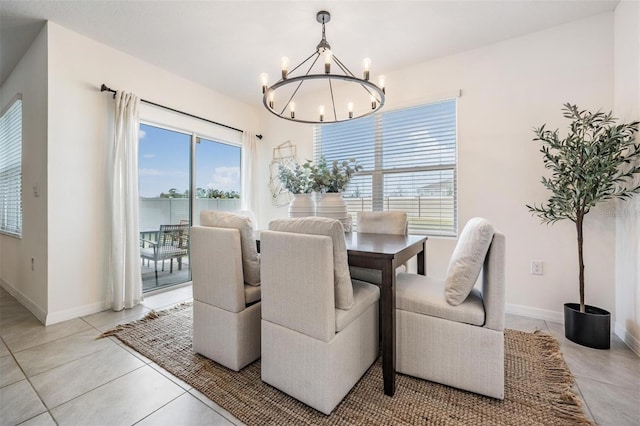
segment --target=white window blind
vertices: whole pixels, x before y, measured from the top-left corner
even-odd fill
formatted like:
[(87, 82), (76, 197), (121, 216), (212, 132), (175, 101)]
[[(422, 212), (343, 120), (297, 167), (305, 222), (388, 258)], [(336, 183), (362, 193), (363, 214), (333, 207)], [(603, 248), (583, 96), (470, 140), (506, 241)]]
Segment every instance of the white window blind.
[(0, 117), (0, 232), (17, 236), (22, 236), (22, 175), (21, 170), (22, 148), (22, 101), (18, 97)]
[(408, 213), (410, 233), (419, 234), (455, 236), (457, 232), (456, 161), (456, 99), (414, 107), (383, 113), (348, 122), (315, 126), (314, 131), (314, 161), (318, 161), (322, 155), (329, 161), (355, 158), (364, 169), (354, 176), (343, 194), (355, 222), (357, 211), (404, 211)]

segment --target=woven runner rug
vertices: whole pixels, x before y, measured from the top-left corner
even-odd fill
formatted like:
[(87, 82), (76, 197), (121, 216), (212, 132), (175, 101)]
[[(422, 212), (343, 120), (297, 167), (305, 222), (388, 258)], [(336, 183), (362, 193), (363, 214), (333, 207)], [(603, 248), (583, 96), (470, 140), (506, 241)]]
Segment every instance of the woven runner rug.
[(591, 424), (584, 415), (578, 398), (571, 388), (573, 379), (560, 353), (557, 341), (552, 336), (505, 329), (505, 399), (501, 401), (404, 375), (398, 374), (396, 380), (396, 392), (394, 397), (384, 396), (381, 363), (379, 358), (331, 414), (327, 416), (305, 405), (261, 381), (259, 360), (236, 373), (194, 352), (192, 348), (192, 305), (186, 304), (167, 311), (153, 312), (139, 321), (119, 326), (102, 336), (112, 335), (206, 395), (247, 425), (432, 425), (532, 425)]

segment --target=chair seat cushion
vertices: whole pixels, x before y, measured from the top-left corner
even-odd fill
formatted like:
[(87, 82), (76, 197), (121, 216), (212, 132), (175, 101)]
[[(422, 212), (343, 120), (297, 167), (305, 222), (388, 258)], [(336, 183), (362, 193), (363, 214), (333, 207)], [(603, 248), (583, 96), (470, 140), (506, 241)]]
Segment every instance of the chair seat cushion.
[(255, 302), (260, 301), (261, 297), (261, 287), (259, 286), (249, 285), (245, 284), (244, 287), (245, 304), (248, 305)]
[(241, 241), (243, 272), (243, 278), (245, 283), (256, 286), (260, 284), (260, 259), (257, 250), (253, 225), (250, 218), (241, 215), (220, 211), (207, 210), (200, 213), (200, 222), (201, 226), (238, 229), (240, 233)]
[(269, 229), (273, 231), (329, 236), (332, 240), (333, 246), (334, 272), (334, 290), (335, 304), (336, 308), (345, 309), (350, 309), (353, 303), (353, 290), (349, 271), (344, 229), (340, 221), (333, 219), (321, 217), (303, 217), (291, 219), (278, 219), (272, 220), (269, 224)]
[(457, 322), (479, 326), (483, 326), (485, 321), (485, 312), (481, 293), (476, 289), (472, 289), (468, 297), (460, 304), (456, 306), (450, 305), (445, 298), (444, 290), (445, 282), (434, 278), (415, 274), (402, 273), (397, 276), (396, 285), (396, 309), (427, 315)]
[(493, 226), (485, 219), (481, 218), (473, 218), (467, 222), (461, 234), (450, 260), (448, 268), (445, 289), (446, 301), (452, 305), (458, 305), (466, 299), (477, 281), (494, 234)]
[(370, 307), (372, 304), (377, 303), (380, 297), (380, 291), (378, 286), (368, 283), (356, 280), (352, 280), (353, 290), (353, 304), (351, 308), (347, 310), (341, 309), (336, 309), (336, 333), (344, 329)]

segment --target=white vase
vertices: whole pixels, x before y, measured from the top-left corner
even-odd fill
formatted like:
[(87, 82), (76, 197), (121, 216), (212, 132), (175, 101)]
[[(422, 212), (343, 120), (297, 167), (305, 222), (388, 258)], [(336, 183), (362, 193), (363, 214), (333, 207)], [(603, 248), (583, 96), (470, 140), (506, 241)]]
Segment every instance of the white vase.
[(290, 218), (301, 217), (316, 216), (316, 204), (314, 200), (310, 194), (294, 194), (294, 199), (290, 202), (288, 210)]
[(347, 212), (347, 205), (343, 198), (342, 193), (324, 193), (319, 195), (316, 205), (316, 216), (326, 217), (340, 220), (344, 226), (346, 232), (350, 231), (350, 217)]

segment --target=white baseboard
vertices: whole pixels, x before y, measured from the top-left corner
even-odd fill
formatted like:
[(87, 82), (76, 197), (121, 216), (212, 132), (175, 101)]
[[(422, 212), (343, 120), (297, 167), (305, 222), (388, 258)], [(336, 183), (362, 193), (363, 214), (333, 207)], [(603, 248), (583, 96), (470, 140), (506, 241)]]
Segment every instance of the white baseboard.
[(0, 279), (0, 285), (34, 315), (38, 320), (44, 324), (46, 324), (47, 313), (29, 298), (20, 291), (12, 286), (4, 280)]
[(103, 311), (106, 309), (104, 302), (94, 302), (96, 303), (89, 304), (60, 311), (50, 313), (46, 316), (46, 320), (45, 325), (50, 325), (73, 319)]
[(560, 312), (536, 308), (520, 305), (511, 304), (507, 304), (505, 309), (506, 313), (550, 321), (559, 323), (564, 324), (564, 314), (561, 310)]
[(616, 322), (615, 324), (614, 331), (617, 336), (636, 354), (640, 357), (640, 340), (631, 334), (627, 331), (623, 324)]

